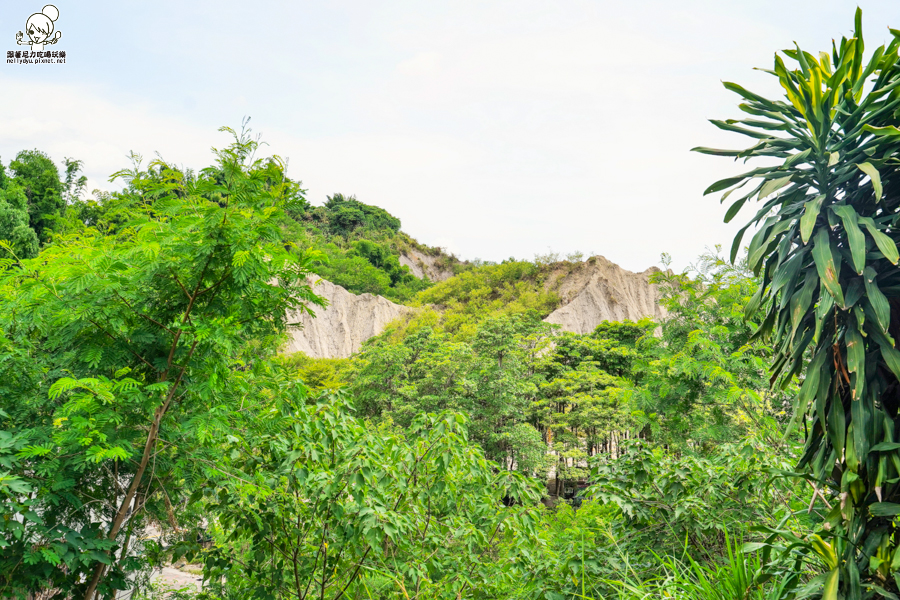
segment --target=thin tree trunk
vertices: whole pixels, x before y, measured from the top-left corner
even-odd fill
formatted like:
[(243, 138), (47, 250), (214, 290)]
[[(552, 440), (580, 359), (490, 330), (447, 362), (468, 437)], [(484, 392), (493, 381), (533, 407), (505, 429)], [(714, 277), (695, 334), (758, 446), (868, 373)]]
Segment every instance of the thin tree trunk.
[[(164, 414), (164, 410), (167, 406), (168, 402), (156, 409), (139, 466), (134, 476), (127, 492), (121, 503), (107, 538), (112, 540), (116, 537), (127, 514), (129, 507), (140, 484), (156, 443), (159, 424)], [(103, 575), (105, 566), (101, 563), (95, 568), (94, 573), (84, 596), (85, 600), (91, 600)]]
[[(184, 374), (186, 366), (181, 368), (177, 379), (174, 383), (164, 403), (155, 410), (153, 420), (149, 431), (140, 463), (127, 492), (121, 503), (107, 538), (111, 540), (115, 539), (128, 513), (128, 509), (140, 484), (157, 442), (160, 423), (172, 402)], [(91, 600), (94, 593), (103, 576), (103, 566), (102, 562), (95, 570), (84, 596), (84, 600)], [(194, 340), (185, 362), (189, 361), (198, 342)]]

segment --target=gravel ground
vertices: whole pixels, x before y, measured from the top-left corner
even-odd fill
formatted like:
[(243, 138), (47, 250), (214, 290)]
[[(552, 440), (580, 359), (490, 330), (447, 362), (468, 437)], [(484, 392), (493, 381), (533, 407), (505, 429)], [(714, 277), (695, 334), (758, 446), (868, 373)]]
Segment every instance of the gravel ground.
[[(164, 568), (160, 571), (154, 571), (150, 578), (157, 589), (161, 588), (171, 590), (181, 590), (188, 588), (192, 591), (201, 591), (202, 576), (198, 575), (192, 574), (170, 566)], [(118, 593), (116, 600), (129, 600), (131, 596), (131, 592), (127, 591)]]
[(173, 567), (164, 567), (161, 572), (158, 572), (151, 576), (151, 581), (157, 584), (161, 584), (171, 586), (175, 588), (181, 588), (191, 586), (196, 590), (201, 590), (202, 576), (189, 573), (180, 570)]

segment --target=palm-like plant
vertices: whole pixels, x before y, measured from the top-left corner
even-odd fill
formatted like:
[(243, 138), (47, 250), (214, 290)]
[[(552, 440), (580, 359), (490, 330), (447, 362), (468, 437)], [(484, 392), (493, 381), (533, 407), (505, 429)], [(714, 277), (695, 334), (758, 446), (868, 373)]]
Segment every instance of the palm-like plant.
[(749, 245), (749, 264), (761, 282), (746, 310), (749, 315), (761, 310), (766, 314), (756, 335), (771, 340), (775, 353), (771, 383), (786, 386), (794, 376), (804, 376), (796, 401), (794, 419), (803, 422), (807, 441), (799, 464), (840, 497), (827, 517), (821, 537), (813, 536), (803, 544), (825, 565), (825, 572), (814, 582), (823, 598), (863, 598), (876, 593), (896, 592), (900, 584), (900, 530), (893, 519), (900, 514), (900, 353), (900, 272), (896, 242), (900, 237), (900, 68), (898, 61), (900, 31), (891, 30), (894, 40), (865, 58), (860, 14), (857, 10), (854, 37), (833, 44), (832, 52), (814, 56), (796, 47), (783, 53), (798, 64), (790, 71), (778, 54), (772, 71), (785, 91), (785, 99), (769, 100), (730, 82), (724, 85), (744, 98), (739, 108), (750, 116), (740, 120), (712, 121), (717, 127), (752, 137), (755, 145), (739, 151), (694, 148), (698, 152), (747, 160), (758, 157), (777, 158), (781, 164), (761, 167), (714, 183), (705, 193), (724, 191), (723, 199), (737, 195), (724, 217), (728, 223), (754, 197), (763, 205), (736, 237), (731, 252), (733, 261), (748, 227), (758, 227)]

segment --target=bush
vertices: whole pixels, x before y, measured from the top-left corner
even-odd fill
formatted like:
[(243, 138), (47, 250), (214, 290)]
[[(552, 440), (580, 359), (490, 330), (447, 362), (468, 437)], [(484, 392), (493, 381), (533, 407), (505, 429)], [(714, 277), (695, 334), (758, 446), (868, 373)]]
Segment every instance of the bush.
[(749, 524), (775, 524), (780, 517), (805, 508), (803, 487), (792, 488), (785, 480), (771, 475), (772, 469), (785, 469), (789, 466), (749, 443), (721, 446), (709, 455), (689, 454), (673, 455), (639, 441), (626, 443), (624, 455), (614, 461), (604, 457), (592, 468), (590, 496), (604, 503), (616, 506), (624, 517), (614, 523), (613, 532), (631, 557), (647, 569), (654, 561), (649, 552), (681, 557), (686, 553), (709, 560), (726, 554), (728, 532), (743, 532)]
[[(434, 591), (437, 597), (469, 597), (471, 590), (502, 583), (509, 585), (520, 578), (518, 550), (534, 547), (530, 541), (537, 512), (537, 487), (524, 476), (499, 470), (467, 441), (464, 417), (450, 413), (417, 416), (407, 438), (384, 431), (354, 416), (348, 403), (339, 395), (325, 396), (310, 404), (301, 385), (282, 390), (274, 410), (263, 410), (258, 429), (229, 435), (224, 457), (216, 467), (220, 474), (206, 487), (210, 513), (216, 516), (219, 542), (206, 555), (206, 579), (228, 597), (303, 597), (313, 580), (320, 598), (359, 597), (371, 582), (390, 591)], [(504, 542), (512, 548), (502, 560), (491, 560)], [(505, 507), (502, 498), (510, 497), (516, 505)]]
[(459, 334), (458, 338), (467, 339), (473, 335), (478, 322), (492, 316), (519, 314), (534, 310), (542, 319), (559, 306), (560, 300), (556, 292), (544, 290), (542, 270), (533, 263), (522, 261), (513, 261), (494, 265), (485, 265), (480, 268), (463, 272), (456, 276), (419, 293), (412, 304), (419, 305), (434, 304), (444, 308), (442, 326), (446, 331)]
[(311, 218), (315, 221), (321, 223), (327, 232), (336, 235), (346, 236), (358, 229), (365, 229), (389, 231), (395, 233), (399, 232), (401, 225), (401, 221), (383, 209), (378, 207), (362, 203), (353, 196), (346, 197), (342, 194), (336, 193), (328, 199), (324, 206), (311, 210)]

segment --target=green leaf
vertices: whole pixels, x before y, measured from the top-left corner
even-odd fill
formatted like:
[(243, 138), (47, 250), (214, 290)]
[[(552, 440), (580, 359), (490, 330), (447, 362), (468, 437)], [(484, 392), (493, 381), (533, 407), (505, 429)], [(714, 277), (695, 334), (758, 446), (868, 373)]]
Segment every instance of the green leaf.
[(859, 228), (857, 218), (858, 216), (856, 212), (851, 206), (844, 204), (833, 205), (829, 208), (841, 218), (849, 242), (854, 268), (858, 274), (862, 274), (865, 267), (865, 257), (866, 253), (865, 240), (865, 236)]
[(744, 553), (751, 553), (756, 552), (772, 545), (764, 542), (747, 542), (742, 545), (741, 550)]
[(847, 430), (846, 421), (846, 413), (839, 394), (833, 394), (830, 405), (827, 418), (827, 432), (834, 448), (842, 449), (845, 447)]
[(811, 534), (809, 539), (814, 550), (822, 559), (829, 568), (834, 569), (838, 566), (838, 558), (833, 547), (822, 539), (818, 534)]
[(884, 137), (900, 137), (900, 129), (894, 126), (879, 127), (875, 127), (867, 124), (863, 126), (862, 130), (877, 135), (875, 136)]
[(862, 277), (855, 277), (850, 279), (845, 294), (845, 307), (848, 308), (853, 307), (859, 310), (859, 308), (856, 304), (864, 294), (864, 286)]
[(858, 168), (871, 178), (872, 184), (874, 189), (876, 201), (880, 201), (882, 197), (882, 185), (879, 172), (870, 162), (865, 162), (857, 165)]
[(883, 294), (875, 281), (876, 273), (872, 267), (866, 267), (864, 274), (864, 280), (867, 298), (873, 309), (877, 318), (879, 325), (883, 331), (887, 332), (890, 322), (890, 305), (885, 295)]
[(786, 159), (782, 166), (786, 167), (790, 167), (799, 162), (804, 161), (812, 153), (812, 149), (809, 148), (801, 152), (797, 153)]
[(738, 213), (746, 201), (746, 198), (741, 198), (733, 203), (729, 208), (724, 218), (724, 222), (727, 223), (731, 221)]
[(894, 241), (888, 236), (879, 230), (874, 220), (870, 217), (859, 217), (857, 221), (865, 227), (875, 242), (880, 251), (892, 264), (896, 265), (900, 259), (900, 254)]
[(900, 504), (887, 502), (878, 502), (870, 505), (869, 507), (869, 511), (872, 516), (881, 517), (889, 517), (900, 515)]
[(817, 342), (824, 326), (825, 319), (834, 306), (834, 300), (831, 295), (826, 293), (822, 294), (820, 292), (818, 305), (815, 312), (816, 320), (816, 326), (813, 338), (815, 342)]
[(757, 94), (746, 89), (738, 84), (731, 82), (723, 82), (723, 86), (727, 89), (738, 94), (745, 99), (761, 104), (771, 110), (781, 110), (781, 107), (773, 102)]
[(749, 223), (741, 228), (735, 236), (733, 240), (732, 245), (730, 252), (730, 261), (734, 263), (742, 241), (744, 234), (751, 224)]
[(713, 193), (726, 189), (737, 183), (742, 181), (746, 178), (743, 176), (737, 176), (717, 181), (705, 190), (703, 195), (707, 195)]
[(26, 511), (23, 515), (25, 519), (41, 525), (45, 524), (44, 523), (43, 519), (36, 513), (32, 511)]
[(851, 394), (853, 400), (857, 400), (861, 395), (865, 378), (864, 372), (865, 364), (865, 348), (863, 339), (855, 324), (855, 319), (848, 322), (845, 332), (845, 340), (847, 351), (847, 356), (848, 370), (856, 375), (856, 384)]
[(90, 558), (94, 560), (102, 563), (108, 565), (112, 563), (112, 561), (109, 555), (103, 552), (99, 552), (95, 550), (92, 550), (86, 553)]
[(802, 241), (806, 244), (809, 240), (821, 208), (825, 195), (822, 194), (817, 196), (812, 200), (804, 204), (804, 212), (800, 222), (800, 228)]
[(759, 200), (761, 200), (778, 190), (789, 184), (794, 174), (792, 174), (785, 177), (767, 180), (763, 185), (758, 196)]
[(78, 387), (82, 384), (79, 381), (69, 377), (62, 377), (51, 385), (48, 394), (49, 398), (54, 400), (60, 397), (65, 392)]
[(838, 274), (831, 248), (831, 244), (829, 234), (827, 228), (821, 228), (816, 234), (812, 253), (821, 280), (823, 284), (839, 306), (844, 307), (844, 299), (841, 287), (838, 278)]
[(882, 442), (875, 445), (870, 448), (870, 452), (892, 451), (895, 450), (900, 449), (900, 443), (896, 442)]
[(840, 570), (838, 568), (834, 568), (827, 575), (823, 589), (822, 600), (838, 600), (838, 590)]
[(238, 267), (242, 267), (246, 262), (249, 258), (251, 253), (248, 251), (238, 251), (233, 255), (232, 262), (233, 266)]
[[(752, 269), (756, 270), (760, 265), (769, 247), (776, 239), (780, 235), (792, 226), (791, 220), (786, 219), (775, 223), (768, 231), (761, 229), (750, 243), (748, 264)], [(760, 235), (765, 233), (768, 233), (763, 239)]]
[(900, 351), (897, 350), (879, 327), (869, 331), (880, 348), (882, 356), (885, 360), (885, 363), (898, 379), (900, 379)]
[(772, 138), (772, 134), (755, 131), (742, 127), (736, 125), (727, 121), (718, 120), (714, 119), (710, 119), (709, 122), (722, 130), (734, 132), (757, 139), (767, 139)]
[[(866, 464), (870, 447), (870, 437), (874, 419), (872, 407), (870, 403), (863, 401), (851, 401), (850, 405), (851, 417), (851, 426), (847, 429), (852, 430), (851, 441), (853, 443), (848, 443), (848, 447), (853, 447), (855, 457), (859, 464)], [(857, 472), (858, 468), (852, 467), (853, 472)], [(848, 458), (848, 465), (851, 464), (850, 458)], [(851, 384), (853, 380), (851, 377)]]
[(822, 348), (810, 363), (806, 373), (806, 377), (802, 385), (797, 397), (792, 418), (785, 429), (784, 438), (787, 439), (792, 431), (795, 423), (805, 415), (809, 401), (813, 396), (817, 390), (825, 361), (829, 353), (829, 348)]
[(720, 156), (735, 157), (741, 154), (742, 150), (730, 150), (716, 149), (704, 147), (695, 147), (689, 151), (697, 152), (703, 154)]
[(818, 282), (818, 278), (808, 270), (805, 275), (803, 287), (793, 295), (790, 302), (791, 320), (791, 337), (793, 338), (803, 318), (806, 314), (811, 304), (814, 291)]
[(789, 290), (793, 289), (798, 274), (806, 258), (804, 250), (796, 253), (776, 269), (770, 292), (773, 295), (782, 289), (786, 284), (790, 283), (786, 289)]

